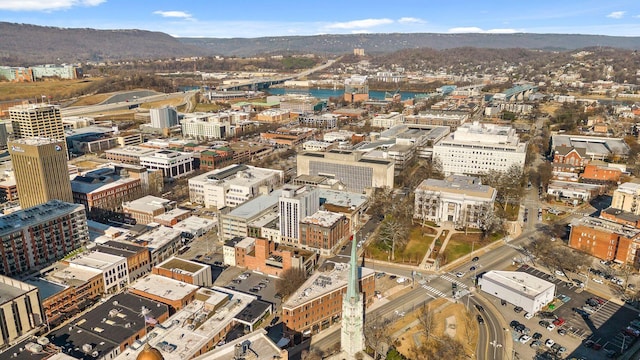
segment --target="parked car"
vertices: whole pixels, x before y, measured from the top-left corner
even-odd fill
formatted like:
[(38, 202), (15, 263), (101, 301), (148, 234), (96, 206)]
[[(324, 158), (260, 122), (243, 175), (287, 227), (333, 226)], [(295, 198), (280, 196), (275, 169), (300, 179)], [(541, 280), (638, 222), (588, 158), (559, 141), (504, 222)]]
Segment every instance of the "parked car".
[(565, 319), (564, 319), (561, 317), (557, 318), (557, 319), (553, 321), (553, 324), (559, 327), (560, 326), (561, 326), (565, 323)]
[(546, 328), (547, 327), (551, 324), (547, 321), (543, 320), (541, 321), (539, 321), (539, 325)]
[(383, 272), (378, 272), (380, 273), (376, 273), (375, 277), (378, 279), (383, 278), (386, 274)]
[(275, 317), (271, 320), (270, 325), (272, 326), (278, 323), (279, 321), (279, 317), (277, 316)]
[(553, 324), (550, 324), (545, 328), (549, 331), (553, 331), (555, 329), (556, 325), (552, 323)]
[(567, 333), (565, 329), (559, 329), (558, 332), (558, 334), (562, 336), (566, 335), (566, 333)]
[(518, 324), (515, 328), (516, 331), (522, 333), (526, 328), (527, 327), (523, 324)]
[(515, 329), (517, 325), (518, 326), (520, 323), (520, 322), (516, 320), (512, 320), (510, 323), (510, 327)]
[(559, 276), (566, 276), (564, 272), (561, 270), (555, 270), (555, 274)]
[(517, 306), (514, 308), (514, 312), (519, 313), (523, 311), (523, 308), (519, 306)]
[(540, 340), (536, 340), (534, 341), (530, 344), (531, 349), (532, 348), (537, 348), (541, 346), (542, 344), (542, 343)]
[(603, 280), (599, 278), (592, 278), (592, 281), (595, 283), (599, 284), (603, 284)]
[(547, 339), (545, 342), (545, 346), (546, 346), (550, 348), (555, 344), (555, 341), (551, 339)]
[(542, 334), (538, 332), (536, 332), (532, 335), (532, 339), (537, 340), (541, 339), (542, 338)]
[(527, 314), (526, 312), (524, 316), (525, 318), (526, 319), (530, 319), (534, 317), (534, 314), (532, 313), (527, 312)]
[(520, 335), (519, 342), (523, 344), (524, 344), (530, 340), (531, 338), (530, 336), (526, 335), (522, 335), (521, 337)]

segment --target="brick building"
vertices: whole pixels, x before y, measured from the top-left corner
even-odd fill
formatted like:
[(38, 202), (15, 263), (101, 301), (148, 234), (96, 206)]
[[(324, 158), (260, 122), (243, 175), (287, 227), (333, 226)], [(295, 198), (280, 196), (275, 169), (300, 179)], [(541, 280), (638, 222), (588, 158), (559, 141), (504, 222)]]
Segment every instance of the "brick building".
[(598, 258), (606, 260), (611, 260), (623, 264), (628, 264), (638, 268), (638, 262), (637, 249), (640, 244), (640, 229), (608, 220), (604, 219), (588, 217), (584, 217), (573, 220), (570, 225), (571, 229), (568, 245), (573, 248), (587, 253)]
[(207, 171), (222, 168), (233, 164), (234, 156), (234, 152), (231, 148), (225, 147), (219, 147), (221, 148), (212, 149), (201, 152), (200, 157), (200, 169)]
[[(316, 272), (293, 294), (282, 305), (282, 314), (285, 336), (301, 336), (306, 337), (319, 332), (340, 321), (342, 312), (343, 297), (347, 290), (349, 271), (349, 264), (328, 261)], [(372, 304), (375, 289), (374, 278), (374, 273), (372, 269), (361, 267), (359, 283), (366, 308)]]
[(212, 275), (211, 268), (209, 265), (174, 257), (172, 257), (153, 267), (152, 273), (186, 283), (198, 286), (208, 287), (212, 286)]
[(314, 251), (319, 253), (324, 256), (329, 256), (335, 249), (350, 233), (350, 227), (349, 222), (346, 218), (345, 215), (322, 210), (304, 218), (300, 222), (300, 233), (299, 246), (303, 249)]
[(590, 164), (585, 166), (583, 174), (581, 176), (582, 181), (584, 182), (600, 184), (616, 184), (620, 179), (622, 175), (622, 171), (618, 168), (599, 165)]
[(199, 287), (171, 278), (159, 275), (151, 274), (146, 277), (137, 281), (128, 287), (128, 291), (133, 294), (155, 301), (162, 303), (168, 306), (171, 314), (182, 309), (194, 300)]
[(586, 155), (586, 148), (578, 148), (570, 146), (566, 146), (562, 145), (555, 148), (553, 155), (553, 164), (565, 164), (572, 165), (578, 168), (583, 168), (589, 163), (589, 159)]
[(129, 281), (131, 282), (149, 273), (151, 269), (151, 257), (149, 249), (147, 247), (116, 241), (108, 241), (101, 244), (98, 244), (96, 248), (100, 252), (123, 257), (127, 259), (127, 264), (129, 275)]
[(285, 271), (293, 268), (302, 269), (309, 273), (315, 268), (317, 257), (315, 253), (281, 245), (266, 239), (248, 237), (235, 244), (236, 254), (236, 266), (242, 267), (272, 276), (279, 276)]

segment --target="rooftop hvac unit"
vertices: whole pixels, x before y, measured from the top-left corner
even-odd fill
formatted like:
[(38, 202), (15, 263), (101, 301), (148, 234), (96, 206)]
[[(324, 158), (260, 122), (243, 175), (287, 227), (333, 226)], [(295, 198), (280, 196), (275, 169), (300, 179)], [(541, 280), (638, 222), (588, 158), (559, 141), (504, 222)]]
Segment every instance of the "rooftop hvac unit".
[(92, 352), (93, 348), (93, 346), (92, 345), (87, 343), (82, 345), (82, 351), (86, 353), (88, 353)]

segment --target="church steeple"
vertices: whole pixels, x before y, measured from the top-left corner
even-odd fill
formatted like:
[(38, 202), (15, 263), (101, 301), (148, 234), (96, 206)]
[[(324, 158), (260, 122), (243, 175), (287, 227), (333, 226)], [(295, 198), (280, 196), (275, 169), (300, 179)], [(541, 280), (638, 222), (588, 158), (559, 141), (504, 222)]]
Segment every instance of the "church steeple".
[(352, 244), (351, 251), (349, 276), (347, 288), (347, 293), (346, 298), (350, 301), (355, 302), (359, 300), (360, 294), (358, 283), (359, 275), (358, 277), (357, 250), (356, 233), (354, 230), (352, 237)]

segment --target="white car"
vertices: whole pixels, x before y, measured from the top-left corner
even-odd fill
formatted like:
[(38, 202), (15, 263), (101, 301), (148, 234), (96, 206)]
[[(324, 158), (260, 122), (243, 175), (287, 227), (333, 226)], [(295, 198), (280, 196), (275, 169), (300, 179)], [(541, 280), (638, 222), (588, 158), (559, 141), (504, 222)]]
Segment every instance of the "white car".
[(458, 272), (454, 275), (456, 275), (456, 277), (461, 278), (465, 275), (464, 274), (463, 272)]
[(404, 283), (407, 280), (403, 277), (398, 277), (396, 280), (397, 283), (400, 284)]
[(556, 326), (552, 323), (551, 323), (545, 328), (549, 331), (550, 331), (554, 330)]
[(523, 335), (519, 338), (519, 342), (523, 344), (527, 343), (531, 338), (529, 335)]
[(603, 284), (603, 280), (599, 278), (592, 278), (592, 281), (598, 284)]
[(555, 273), (556, 275), (561, 276), (565, 276), (565, 273), (564, 272), (560, 270), (556, 270)]
[(533, 318), (534, 314), (528, 312), (526, 313), (525, 313), (524, 317), (526, 318), (524, 319), (529, 319)]
[(545, 342), (545, 346), (549, 347), (550, 348), (555, 344), (554, 340), (550, 339), (547, 339)]

